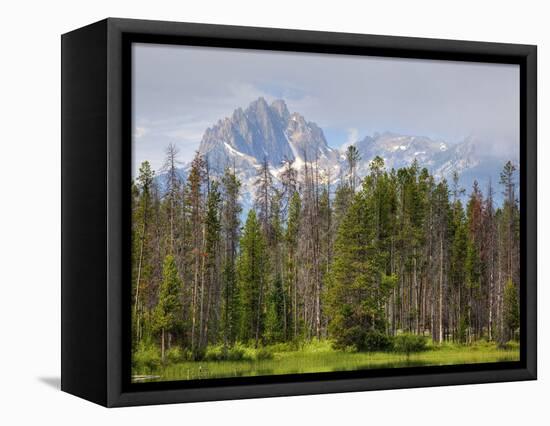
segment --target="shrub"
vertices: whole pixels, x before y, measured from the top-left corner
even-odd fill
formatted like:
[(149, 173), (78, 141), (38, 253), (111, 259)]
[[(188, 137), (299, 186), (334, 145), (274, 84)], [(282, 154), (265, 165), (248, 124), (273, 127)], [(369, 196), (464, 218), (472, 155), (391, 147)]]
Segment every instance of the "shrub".
[(220, 345), (215, 345), (217, 346), (211, 346), (207, 347), (204, 354), (202, 358), (205, 361), (220, 361), (224, 359), (225, 357), (225, 349), (224, 347)]
[(194, 357), (192, 352), (190, 349), (186, 348), (187, 349), (183, 349), (181, 353), (181, 361), (193, 361), (194, 359)]
[(363, 352), (386, 351), (393, 349), (393, 338), (382, 332), (375, 330), (365, 330), (365, 328), (360, 326), (353, 326), (342, 332), (334, 343), (334, 347), (337, 349), (346, 350), (354, 350)]
[(237, 361), (245, 359), (245, 349), (240, 346), (236, 345), (227, 349), (225, 359), (231, 361)]
[(167, 350), (165, 354), (165, 358), (168, 363), (177, 363), (182, 361), (185, 359), (183, 351), (178, 347), (174, 346)]
[(290, 342), (278, 343), (277, 343), (270, 345), (270, 349), (275, 353), (290, 352), (300, 350), (299, 345), (297, 341), (288, 341)]
[(362, 351), (372, 352), (377, 351), (387, 351), (393, 349), (393, 341), (392, 337), (388, 335), (378, 331), (370, 331), (365, 334), (362, 346), (363, 347), (357, 348)]
[(360, 326), (354, 326), (349, 328), (340, 330), (339, 334), (336, 338), (334, 344), (335, 349), (347, 349), (352, 348), (356, 350), (360, 350), (364, 345), (365, 340), (366, 336), (366, 332), (364, 328)]
[(326, 340), (321, 340), (313, 339), (305, 344), (304, 344), (300, 350), (304, 353), (317, 353), (328, 352), (332, 351), (332, 347), (331, 342)]
[(512, 280), (508, 280), (504, 289), (504, 320), (507, 331), (507, 340), (517, 340), (516, 334), (520, 326), (519, 310), (518, 291)]
[(140, 372), (148, 372), (150, 373), (157, 369), (161, 366), (161, 358), (159, 349), (154, 345), (146, 345), (142, 343), (138, 346), (137, 350), (133, 354), (132, 359), (132, 363), (135, 369)]
[(464, 344), (467, 340), (467, 334), (469, 326), (468, 321), (466, 317), (464, 317), (459, 321), (458, 333), (457, 337), (459, 342)]
[(260, 361), (261, 360), (266, 360), (273, 359), (273, 352), (267, 348), (263, 347), (262, 348), (258, 348), (256, 351), (256, 360)]
[(209, 346), (201, 359), (207, 361), (238, 361), (243, 360), (249, 358), (253, 358), (247, 352), (245, 348), (238, 344), (232, 347), (228, 347), (223, 345)]
[(418, 352), (425, 350), (427, 345), (427, 341), (425, 337), (419, 335), (409, 334), (404, 334), (394, 337), (394, 348), (396, 352), (404, 353), (408, 357), (411, 353)]

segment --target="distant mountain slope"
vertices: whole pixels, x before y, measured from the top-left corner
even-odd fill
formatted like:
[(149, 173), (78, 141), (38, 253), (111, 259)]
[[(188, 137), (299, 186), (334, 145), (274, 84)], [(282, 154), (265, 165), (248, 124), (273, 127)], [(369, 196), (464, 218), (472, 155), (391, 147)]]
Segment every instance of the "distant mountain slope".
[[(485, 192), (489, 183), (493, 185), (496, 201), (500, 202), (501, 196), (498, 186), (501, 169), (509, 158), (486, 155), (480, 152), (478, 146), (481, 142), (473, 137), (467, 137), (461, 143), (449, 144), (442, 140), (433, 140), (426, 137), (401, 135), (388, 132), (372, 136), (368, 136), (356, 144), (362, 158), (358, 168), (358, 175), (363, 176), (368, 173), (369, 163), (376, 155), (384, 158), (387, 169), (407, 167), (411, 165), (416, 158), (420, 167), (425, 167), (438, 179), (444, 178), (450, 181), (455, 170), (459, 175), (460, 183), (468, 195), (475, 179), (480, 184), (480, 188)], [(511, 160), (517, 163), (517, 158)]]

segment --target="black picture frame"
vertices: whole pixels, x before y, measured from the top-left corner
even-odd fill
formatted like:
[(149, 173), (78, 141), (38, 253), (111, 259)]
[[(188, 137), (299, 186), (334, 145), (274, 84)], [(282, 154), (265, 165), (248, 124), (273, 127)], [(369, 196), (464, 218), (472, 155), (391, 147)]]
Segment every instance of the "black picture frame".
[[(61, 389), (107, 407), (373, 390), (527, 380), (535, 380), (537, 375), (537, 46), (525, 45), (337, 33), (109, 18), (63, 35), (62, 40), (62, 369)], [(363, 371), (222, 379), (198, 381), (131, 384), (130, 379), (129, 304), (130, 286), (129, 210), (131, 135), (131, 46), (132, 42), (190, 45), (408, 58), (517, 64), (520, 68), (520, 221), (521, 271), (520, 304), (521, 337), (519, 362), (371, 370)]]

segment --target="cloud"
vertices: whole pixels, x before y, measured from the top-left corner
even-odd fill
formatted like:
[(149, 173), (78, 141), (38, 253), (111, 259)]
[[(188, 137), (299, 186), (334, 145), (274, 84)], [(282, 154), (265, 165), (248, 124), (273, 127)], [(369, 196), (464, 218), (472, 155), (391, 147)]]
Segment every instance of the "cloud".
[(359, 140), (359, 132), (357, 128), (350, 128), (348, 129), (347, 130), (347, 138), (342, 147), (342, 148), (346, 148), (346, 147), (355, 143)]
[(138, 126), (139, 127), (136, 127), (134, 131), (133, 136), (135, 139), (139, 139), (143, 137), (143, 136), (147, 134), (148, 130), (147, 128)]
[(186, 125), (181, 127), (176, 130), (165, 132), (166, 136), (185, 142), (186, 141), (196, 143), (201, 140), (205, 128), (203, 124), (198, 125), (192, 124), (190, 125)]
[(519, 159), (519, 67), (514, 65), (298, 53), (198, 47), (136, 44), (133, 49), (134, 59), (134, 138), (136, 160), (149, 156), (159, 163), (168, 142), (181, 145), (180, 154), (182, 158), (190, 158), (198, 147), (204, 130), (240, 107), (244, 108), (253, 100), (261, 96), (269, 100), (284, 98), (291, 112), (298, 112), (324, 129), (330, 129), (348, 144), (375, 132), (392, 131), (398, 133), (426, 136), (454, 143), (472, 134), (478, 135), (484, 149), (516, 153)]

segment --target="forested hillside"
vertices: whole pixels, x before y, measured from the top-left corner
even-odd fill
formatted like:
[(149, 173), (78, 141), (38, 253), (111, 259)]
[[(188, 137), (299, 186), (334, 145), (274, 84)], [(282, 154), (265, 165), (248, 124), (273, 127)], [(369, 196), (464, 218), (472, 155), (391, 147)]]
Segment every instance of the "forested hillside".
[[(326, 342), (334, 351), (353, 352), (389, 351), (403, 343), (403, 337), (425, 336), (433, 348), (446, 342), (469, 346), (483, 339), (500, 347), (519, 337), (519, 217), (517, 172), (511, 161), (503, 165), (500, 181), (481, 189), (475, 181), (472, 188), (462, 188), (457, 173), (450, 182), (436, 179), (416, 161), (407, 168), (387, 170), (381, 157), (374, 158), (364, 179), (358, 178), (359, 151), (352, 144), (346, 153), (346, 174), (334, 187), (329, 173), (313, 159), (298, 169), (288, 160), (275, 184), (267, 160), (257, 169), (253, 207), (241, 223), (241, 185), (233, 169), (227, 168), (221, 180), (210, 175), (208, 161), (197, 153), (184, 182), (177, 171), (177, 148), (168, 146), (164, 168), (155, 173), (147, 162), (143, 162), (132, 185), (132, 332), (134, 371), (139, 372), (178, 362), (222, 361), (244, 359), (247, 350), (254, 350), (258, 359), (270, 357), (269, 347), (286, 344), (298, 350), (309, 342)], [(501, 206), (494, 202), (496, 191), (503, 193)], [(156, 174), (163, 178), (161, 192)]]

